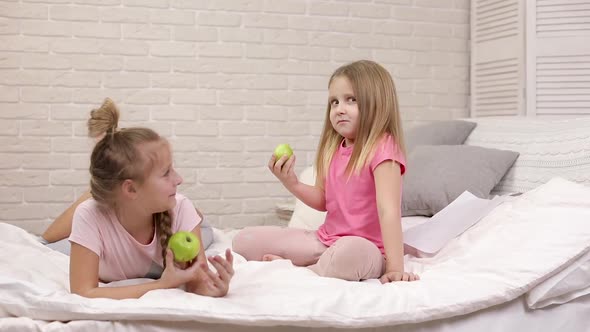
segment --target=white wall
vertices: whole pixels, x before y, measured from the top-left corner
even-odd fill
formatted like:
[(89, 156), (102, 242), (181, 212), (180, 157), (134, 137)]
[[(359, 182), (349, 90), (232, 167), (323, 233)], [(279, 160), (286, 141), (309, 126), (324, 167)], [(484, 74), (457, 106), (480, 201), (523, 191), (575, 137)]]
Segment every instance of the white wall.
[(180, 191), (192, 198), (219, 228), (276, 223), (275, 204), (289, 199), (289, 195), (268, 172), (265, 165), (275, 144), (290, 142), (298, 156), (298, 171), (311, 162), (322, 123), (326, 100), (326, 87), (329, 74), (341, 64), (362, 58), (375, 59), (391, 71), (397, 84), (403, 116), (406, 121), (467, 117), (469, 13), (469, 0), (360, 0), (354, 1), (266, 0), (22, 0), (0, 2), (0, 221), (16, 223), (36, 232), (40, 231), (86, 188), (88, 180), (88, 161), (91, 143), (86, 137), (85, 123), (90, 109), (98, 106), (107, 95), (116, 101), (122, 111), (122, 126), (139, 125), (152, 127), (173, 141), (176, 164), (185, 179)]

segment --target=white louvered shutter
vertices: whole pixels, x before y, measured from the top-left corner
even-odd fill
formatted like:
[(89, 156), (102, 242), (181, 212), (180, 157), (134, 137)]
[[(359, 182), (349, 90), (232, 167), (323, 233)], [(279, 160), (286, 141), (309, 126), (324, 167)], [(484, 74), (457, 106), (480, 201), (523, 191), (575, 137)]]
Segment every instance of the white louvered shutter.
[(590, 0), (527, 0), (527, 103), (527, 115), (555, 115), (590, 114)]
[(519, 115), (525, 113), (524, 103), (525, 69), (524, 1), (518, 0), (472, 0), (471, 17), (471, 117), (506, 115)]

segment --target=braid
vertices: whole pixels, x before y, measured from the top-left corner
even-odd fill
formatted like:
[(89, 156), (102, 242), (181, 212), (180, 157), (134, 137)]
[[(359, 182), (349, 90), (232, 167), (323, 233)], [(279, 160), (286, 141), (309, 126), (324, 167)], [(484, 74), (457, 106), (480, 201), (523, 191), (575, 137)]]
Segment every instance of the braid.
[(163, 212), (153, 214), (153, 218), (157, 232), (158, 232), (158, 236), (162, 250), (163, 266), (166, 267), (166, 256), (168, 241), (172, 233), (172, 219), (168, 210)]

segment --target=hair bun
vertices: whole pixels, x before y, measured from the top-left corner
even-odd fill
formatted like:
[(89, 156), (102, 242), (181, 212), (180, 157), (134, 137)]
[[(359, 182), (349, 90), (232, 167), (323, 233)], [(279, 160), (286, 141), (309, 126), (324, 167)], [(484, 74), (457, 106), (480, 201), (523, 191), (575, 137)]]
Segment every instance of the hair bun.
[(103, 136), (109, 133), (114, 133), (117, 129), (119, 117), (119, 111), (113, 100), (107, 97), (102, 104), (98, 109), (93, 109), (90, 113), (90, 118), (87, 123), (88, 129), (88, 135), (93, 138), (98, 138)]

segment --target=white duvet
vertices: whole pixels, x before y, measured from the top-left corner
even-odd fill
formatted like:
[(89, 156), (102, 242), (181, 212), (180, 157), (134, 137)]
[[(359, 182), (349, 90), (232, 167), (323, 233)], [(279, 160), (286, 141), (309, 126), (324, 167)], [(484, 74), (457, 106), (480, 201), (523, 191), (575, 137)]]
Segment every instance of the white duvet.
[(294, 267), (287, 261), (238, 263), (230, 292), (225, 298), (208, 298), (190, 294), (178, 289), (153, 291), (136, 300), (87, 299), (68, 293), (68, 258), (37, 243), (33, 236), (18, 228), (7, 224), (0, 224), (0, 317), (22, 316), (43, 320), (155, 320), (196, 321), (250, 325), (282, 325), (336, 327), (372, 327), (425, 321), (464, 314), (505, 302), (518, 297), (563, 268), (590, 249), (590, 189), (561, 179), (555, 179), (511, 202), (504, 203), (466, 232), (452, 241), (433, 257), (427, 258), (406, 257), (406, 266), (421, 276), (420, 282), (381, 284), (374, 281), (358, 283), (318, 277), (306, 269)]

